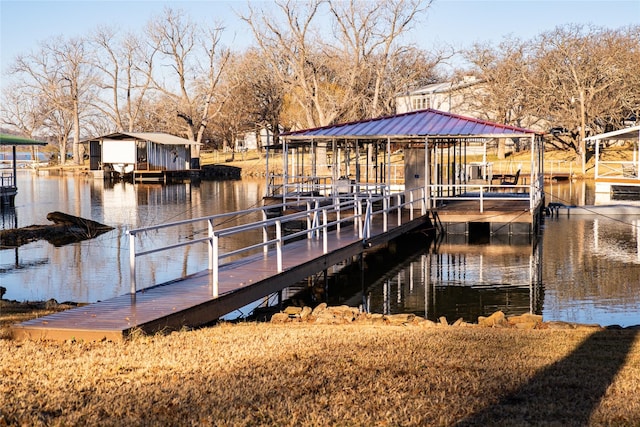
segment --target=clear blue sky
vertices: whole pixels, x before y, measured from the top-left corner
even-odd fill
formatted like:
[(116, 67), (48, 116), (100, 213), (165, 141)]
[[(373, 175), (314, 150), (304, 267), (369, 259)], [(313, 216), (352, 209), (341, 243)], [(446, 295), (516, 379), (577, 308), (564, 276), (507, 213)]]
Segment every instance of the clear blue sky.
[[(83, 36), (99, 25), (116, 26), (125, 31), (136, 31), (142, 28), (150, 18), (161, 14), (165, 6), (183, 10), (196, 22), (223, 22), (226, 27), (225, 44), (241, 48), (251, 43), (249, 32), (244, 24), (238, 18), (233, 9), (245, 11), (247, 1), (190, 0), (182, 1), (132, 1), (110, 0), (60, 1), (0, 0), (0, 59), (2, 66), (2, 81), (7, 80), (6, 69), (16, 55), (35, 51), (41, 41), (61, 35), (66, 37)], [(504, 36), (510, 34), (523, 39), (531, 38), (543, 32), (568, 23), (591, 24), (611, 28), (640, 23), (640, 0), (565, 0), (435, 0), (421, 29), (412, 33), (412, 39), (428, 50), (436, 44), (448, 44), (458, 48), (468, 47), (478, 41), (499, 41)], [(255, 2), (258, 6), (268, 9), (270, 1)]]

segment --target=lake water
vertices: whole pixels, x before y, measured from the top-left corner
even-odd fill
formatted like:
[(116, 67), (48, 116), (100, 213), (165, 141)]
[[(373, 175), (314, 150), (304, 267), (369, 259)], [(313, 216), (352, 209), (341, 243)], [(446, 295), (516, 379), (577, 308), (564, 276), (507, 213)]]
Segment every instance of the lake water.
[[(640, 324), (640, 216), (607, 216), (595, 215), (546, 218), (541, 235), (536, 238), (494, 238), (488, 243), (469, 243), (464, 236), (447, 236), (439, 241), (432, 241), (419, 234), (366, 255), (362, 261), (334, 267), (326, 282), (321, 278), (312, 278), (284, 294), (313, 303), (361, 305), (373, 312), (384, 313), (411, 312), (434, 319), (445, 315), (450, 322), (460, 317), (475, 322), (478, 315), (487, 315), (499, 309), (508, 314), (519, 314), (532, 311), (552, 320), (627, 326)], [(118, 183), (112, 185), (83, 177), (56, 176), (24, 170), (18, 172), (18, 193), (15, 210), (1, 214), (2, 228), (24, 227), (33, 224), (47, 224), (46, 213), (60, 211), (111, 225), (116, 229), (93, 239), (59, 247), (42, 240), (13, 249), (0, 250), (0, 284), (7, 288), (6, 299), (93, 302), (127, 293), (129, 288), (128, 245), (127, 229), (225, 212), (261, 205), (265, 185), (263, 180), (211, 181), (167, 185)], [(207, 262), (205, 245), (153, 257), (137, 271), (140, 288), (206, 269)], [(547, 184), (547, 201), (580, 205), (593, 203), (593, 187), (588, 182)], [(172, 236), (150, 235), (149, 239), (174, 239), (197, 235), (205, 231), (186, 227)]]

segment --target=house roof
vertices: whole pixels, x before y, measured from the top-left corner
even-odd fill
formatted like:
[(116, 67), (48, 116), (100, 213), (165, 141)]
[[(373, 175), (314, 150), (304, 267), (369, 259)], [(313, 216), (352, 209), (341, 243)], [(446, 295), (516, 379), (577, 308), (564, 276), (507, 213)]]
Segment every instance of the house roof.
[(128, 132), (118, 132), (86, 140), (91, 141), (107, 139), (127, 139), (134, 138), (140, 140), (150, 141), (158, 144), (167, 145), (201, 145), (203, 144), (183, 138), (164, 133), (160, 133), (140, 132), (136, 133)]
[(403, 93), (398, 94), (398, 96), (412, 96), (434, 94), (443, 93), (447, 93), (476, 85), (484, 82), (484, 81), (473, 76), (468, 76), (460, 80), (444, 82), (434, 83)]
[(619, 140), (640, 139), (640, 125), (631, 127), (618, 130), (600, 134), (585, 138), (586, 141), (605, 140)]
[(0, 134), (0, 145), (5, 146), (28, 146), (37, 145), (44, 146), (48, 144), (46, 142), (33, 140), (13, 135), (5, 134)]
[(292, 140), (299, 139), (344, 138), (359, 139), (429, 137), (520, 137), (530, 136), (541, 132), (486, 121), (431, 109), (425, 109), (391, 116), (387, 116), (354, 122), (284, 133), (282, 136)]

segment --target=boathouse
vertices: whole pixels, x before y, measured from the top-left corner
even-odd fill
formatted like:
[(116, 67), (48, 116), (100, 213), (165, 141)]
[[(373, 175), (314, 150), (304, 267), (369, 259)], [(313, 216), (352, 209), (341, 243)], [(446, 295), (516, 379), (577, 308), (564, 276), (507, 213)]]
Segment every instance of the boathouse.
[[(453, 114), (431, 109), (425, 109), (396, 115), (285, 133), (281, 135), (282, 145), (267, 147), (267, 199), (291, 200), (312, 197), (341, 198), (375, 194), (385, 195), (414, 188), (424, 188), (429, 210), (436, 212), (443, 225), (442, 230), (448, 233), (468, 235), (477, 231), (487, 234), (532, 234), (537, 228), (544, 205), (543, 145), (542, 134), (535, 131)], [(486, 159), (488, 151), (508, 142), (517, 145), (520, 151), (530, 152), (529, 160), (508, 173), (494, 174), (492, 163)], [(282, 173), (272, 173), (269, 169), (269, 151), (274, 149), (282, 150)]]
[(640, 203), (640, 126), (631, 127), (596, 135), (586, 138), (586, 143), (594, 145), (595, 157), (595, 204), (626, 203), (633, 201)]
[(3, 210), (6, 207), (13, 207), (15, 203), (15, 198), (18, 191), (16, 182), (17, 168), (17, 151), (16, 147), (33, 146), (44, 146), (48, 144), (46, 142), (38, 141), (7, 134), (0, 134), (0, 146), (4, 147), (8, 146), (12, 147), (12, 161), (10, 169), (2, 169), (0, 172), (0, 206)]
[(194, 141), (163, 133), (143, 133), (119, 132), (83, 141), (88, 147), (90, 166), (90, 170), (103, 172), (105, 179), (131, 178), (134, 182), (147, 180), (164, 181), (172, 178), (189, 176), (190, 171), (199, 169), (199, 159), (191, 157), (191, 147), (201, 145)]

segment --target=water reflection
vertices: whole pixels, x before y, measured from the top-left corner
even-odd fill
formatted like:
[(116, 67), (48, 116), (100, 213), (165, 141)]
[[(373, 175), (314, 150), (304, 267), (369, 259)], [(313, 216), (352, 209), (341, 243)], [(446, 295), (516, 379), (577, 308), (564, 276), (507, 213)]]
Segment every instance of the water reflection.
[(543, 278), (545, 286), (545, 299), (544, 312), (547, 317), (584, 323), (615, 324), (626, 326), (640, 324), (640, 253), (638, 217), (621, 216), (609, 217), (597, 215), (565, 217), (547, 219), (545, 226), (545, 244), (543, 261)]
[(574, 205), (578, 206), (593, 205), (595, 201), (595, 185), (593, 181), (582, 180), (580, 181), (549, 181), (545, 182), (545, 188), (546, 202), (549, 203), (553, 202), (562, 203), (566, 205)]
[[(398, 253), (398, 248), (387, 249), (365, 255), (364, 264), (365, 285), (350, 298), (342, 300), (330, 296), (329, 302), (359, 305), (371, 312), (388, 314), (399, 313), (412, 313), (435, 321), (444, 315), (450, 322), (462, 318), (466, 321), (476, 321), (478, 316), (485, 316), (499, 310), (511, 315), (533, 312), (541, 313), (543, 304), (542, 271), (542, 247), (539, 242), (526, 239), (477, 245), (469, 244), (465, 236), (446, 236), (441, 240), (425, 242), (421, 234), (412, 237), (408, 235), (403, 242), (395, 244), (409, 251), (413, 244), (414, 251), (409, 253)], [(340, 272), (334, 280), (339, 286), (346, 281), (354, 282), (348, 273)], [(376, 270), (371, 272), (371, 266), (375, 266)]]
[(384, 313), (411, 312), (436, 321), (442, 315), (451, 321), (461, 318), (467, 321), (476, 321), (478, 316), (486, 316), (498, 310), (513, 315), (530, 312), (543, 315), (545, 319), (606, 325), (617, 324), (623, 326), (640, 324), (640, 219), (627, 217), (607, 218), (591, 217), (547, 219), (541, 237), (529, 244), (522, 242), (511, 242), (504, 244), (493, 242), (489, 245), (469, 245), (447, 240), (431, 249), (426, 249), (406, 260), (397, 270), (378, 279), (363, 291), (364, 301), (371, 311)]
[[(0, 281), (7, 290), (5, 298), (20, 300), (43, 300), (54, 298), (60, 301), (94, 302), (127, 293), (129, 289), (129, 259), (127, 229), (225, 212), (238, 208), (249, 208), (262, 202), (262, 182), (252, 181), (234, 182), (230, 181), (174, 184), (175, 185), (116, 183), (112, 185), (85, 177), (61, 176), (19, 171), (15, 212), (3, 213), (3, 227), (10, 228), (46, 223), (47, 212), (59, 211), (92, 219), (117, 228), (111, 232), (94, 239), (62, 247), (54, 247), (45, 241), (32, 242), (17, 249), (0, 251)], [(207, 265), (207, 252), (204, 246), (191, 248), (188, 252), (176, 250), (149, 256), (147, 262), (140, 265), (139, 280), (141, 286), (148, 286), (200, 271)], [(171, 235), (150, 233), (146, 240), (151, 243), (190, 239), (205, 231), (186, 226)]]

